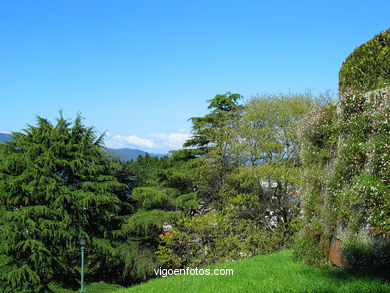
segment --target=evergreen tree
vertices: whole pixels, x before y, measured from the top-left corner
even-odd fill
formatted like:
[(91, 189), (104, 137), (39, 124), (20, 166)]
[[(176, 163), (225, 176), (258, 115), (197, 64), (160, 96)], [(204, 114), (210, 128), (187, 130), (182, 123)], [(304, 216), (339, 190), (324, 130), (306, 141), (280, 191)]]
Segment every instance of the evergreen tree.
[(0, 218), (0, 286), (11, 292), (28, 291), (33, 290), (44, 291), (48, 283), (54, 280), (63, 282), (68, 285), (74, 284), (79, 277), (79, 236), (86, 235), (88, 242), (88, 275), (100, 274), (111, 257), (113, 248), (110, 242), (112, 235), (111, 230), (115, 230), (115, 218), (120, 208), (120, 201), (116, 194), (125, 188), (110, 173), (115, 164), (106, 164), (105, 155), (101, 148), (103, 137), (96, 137), (93, 128), (86, 127), (82, 124), (80, 115), (76, 118), (73, 124), (64, 119), (61, 114), (54, 126), (45, 118), (37, 117), (37, 126), (29, 126), (21, 133), (13, 133), (13, 140), (0, 145), (0, 201), (2, 214)]
[(212, 99), (207, 101), (210, 103), (208, 107), (210, 113), (202, 117), (195, 117), (191, 118), (192, 124), (192, 137), (184, 143), (184, 147), (194, 149), (187, 149), (187, 152), (191, 150), (193, 154), (203, 156), (218, 143), (216, 136), (225, 127), (236, 118), (242, 108), (237, 102), (243, 97), (238, 94), (233, 94), (228, 92), (224, 94), (218, 94)]
[(225, 174), (231, 170), (233, 164), (229, 150), (230, 146), (231, 128), (234, 127), (236, 120), (240, 117), (243, 107), (237, 103), (242, 97), (241, 95), (228, 92), (224, 94), (218, 94), (213, 99), (208, 100), (209, 104), (208, 108), (211, 112), (204, 116), (191, 118), (192, 122), (192, 138), (185, 142), (184, 147), (186, 147), (185, 152), (189, 152), (193, 154), (192, 166), (195, 166), (195, 175), (192, 176), (198, 191), (198, 197), (203, 200), (204, 210), (209, 204), (216, 205), (220, 205), (219, 198), (220, 192), (225, 180)]

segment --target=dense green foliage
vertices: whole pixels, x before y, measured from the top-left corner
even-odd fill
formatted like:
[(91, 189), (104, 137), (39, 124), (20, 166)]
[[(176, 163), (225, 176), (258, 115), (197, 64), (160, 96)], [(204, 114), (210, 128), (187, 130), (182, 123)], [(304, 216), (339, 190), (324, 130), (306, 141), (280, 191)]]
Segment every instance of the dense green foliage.
[(22, 133), (14, 133), (12, 141), (0, 145), (0, 241), (0, 266), (2, 273), (0, 277), (0, 286), (11, 292), (21, 290), (49, 290), (48, 283), (55, 282), (74, 288), (78, 286), (80, 256), (79, 237), (84, 234), (88, 239), (86, 270), (86, 281), (98, 281), (103, 280), (127, 285), (144, 280), (150, 277), (153, 270), (159, 264), (154, 252), (157, 247), (158, 236), (163, 230), (162, 225), (177, 217), (176, 208), (170, 204), (172, 197), (177, 198), (180, 192), (163, 186), (159, 189), (152, 187), (138, 187), (146, 182), (155, 182), (158, 165), (165, 170), (169, 163), (167, 158), (140, 157), (137, 162), (121, 162), (104, 152), (102, 146), (102, 137), (96, 138), (93, 129), (82, 125), (80, 117), (76, 118), (73, 125), (60, 116), (55, 126), (39, 116), (37, 126), (30, 126)]
[(0, 216), (0, 284), (10, 292), (41, 288), (42, 291), (51, 280), (63, 281), (71, 285), (77, 278), (79, 268), (79, 236), (85, 234), (89, 243), (89, 272), (91, 276), (105, 274), (108, 255), (107, 250), (111, 249), (109, 239), (116, 224), (115, 216), (121, 208), (118, 195), (124, 187), (110, 173), (110, 168), (116, 168), (107, 163), (100, 147), (101, 138), (96, 138), (92, 128), (83, 127), (79, 116), (72, 125), (60, 116), (55, 127), (45, 119), (38, 117), (38, 126), (30, 126), (22, 133), (14, 133), (12, 141), (0, 145), (0, 200), (3, 213)]
[(353, 51), (344, 62), (340, 70), (339, 77), (339, 90), (341, 94), (346, 91), (351, 90), (357, 90), (361, 92), (365, 92), (388, 86), (390, 86), (390, 27), (376, 36), (371, 40), (363, 44)]
[(234, 269), (234, 276), (178, 276), (156, 279), (143, 284), (126, 289), (122, 289), (114, 292), (122, 293), (143, 292), (227, 292), (338, 292), (388, 292), (390, 289), (390, 285), (382, 280), (368, 277), (359, 277), (346, 273), (340, 269), (335, 268), (321, 269), (317, 269), (293, 261), (291, 255), (291, 251), (284, 251), (276, 253), (253, 257), (238, 261), (215, 265), (206, 268), (215, 269)]
[(129, 186), (129, 198), (134, 208), (133, 212), (126, 215), (118, 233), (121, 238), (121, 243), (118, 248), (118, 254), (125, 262), (122, 284), (128, 284), (145, 280), (154, 276), (153, 270), (158, 267), (160, 263), (155, 253), (159, 244), (159, 237), (165, 230), (183, 214), (188, 214), (198, 203), (197, 194), (193, 191), (189, 168), (186, 167), (186, 161), (176, 156), (159, 158), (147, 155), (138, 157), (136, 161), (123, 162), (122, 177)]

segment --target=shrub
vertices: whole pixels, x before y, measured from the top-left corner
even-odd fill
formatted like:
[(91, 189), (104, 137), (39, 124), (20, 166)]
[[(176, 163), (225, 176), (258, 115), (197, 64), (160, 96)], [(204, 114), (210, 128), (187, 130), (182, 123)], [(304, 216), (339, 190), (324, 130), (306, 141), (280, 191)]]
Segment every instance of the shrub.
[[(192, 217), (184, 217), (177, 222), (173, 230), (160, 235), (160, 244), (156, 253), (163, 266), (167, 268), (178, 268), (188, 266), (200, 266), (220, 262), (224, 262), (255, 255), (273, 252), (283, 248), (287, 248), (291, 247), (291, 235), (286, 233), (282, 226), (270, 231), (250, 220), (244, 219), (233, 219), (228, 216), (218, 212), (211, 212), (209, 213)], [(290, 230), (292, 234), (300, 225), (299, 220), (291, 222)]]
[(329, 266), (329, 262), (325, 258), (324, 252), (319, 240), (319, 234), (315, 231), (310, 229), (305, 229), (298, 233), (295, 238), (295, 242), (293, 254), (293, 258), (307, 264), (311, 266), (320, 267), (325, 267)]

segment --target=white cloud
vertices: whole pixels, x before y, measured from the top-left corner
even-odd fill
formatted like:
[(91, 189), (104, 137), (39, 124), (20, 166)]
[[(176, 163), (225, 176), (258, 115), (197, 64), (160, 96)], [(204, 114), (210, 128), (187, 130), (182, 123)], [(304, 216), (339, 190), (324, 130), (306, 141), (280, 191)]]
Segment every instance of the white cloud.
[(130, 147), (145, 148), (156, 149), (156, 151), (164, 151), (182, 148), (184, 142), (192, 136), (184, 131), (184, 129), (177, 132), (167, 134), (163, 133), (148, 135), (147, 138), (143, 137), (139, 137), (135, 135), (126, 136), (122, 135), (106, 135), (107, 139), (105, 143), (106, 147), (115, 148), (123, 148)]
[(142, 138), (134, 135), (126, 136), (117, 135), (113, 137), (113, 140), (119, 142), (132, 144), (141, 147), (151, 148), (155, 148), (158, 146), (150, 139)]
[(173, 133), (169, 134), (158, 134), (152, 135), (157, 139), (158, 139), (163, 146), (177, 149), (182, 147), (184, 142), (190, 138), (190, 134), (186, 133)]

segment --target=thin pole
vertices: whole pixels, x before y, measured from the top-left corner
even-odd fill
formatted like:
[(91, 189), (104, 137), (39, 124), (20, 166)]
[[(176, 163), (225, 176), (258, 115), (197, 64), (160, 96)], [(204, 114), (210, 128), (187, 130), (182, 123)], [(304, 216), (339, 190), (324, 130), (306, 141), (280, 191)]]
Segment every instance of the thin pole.
[(79, 292), (84, 293), (82, 292), (87, 292), (84, 288), (84, 246), (81, 246), (81, 287)]

